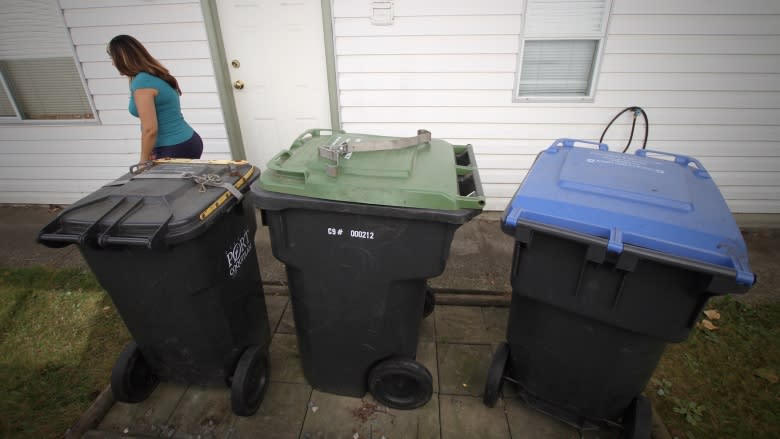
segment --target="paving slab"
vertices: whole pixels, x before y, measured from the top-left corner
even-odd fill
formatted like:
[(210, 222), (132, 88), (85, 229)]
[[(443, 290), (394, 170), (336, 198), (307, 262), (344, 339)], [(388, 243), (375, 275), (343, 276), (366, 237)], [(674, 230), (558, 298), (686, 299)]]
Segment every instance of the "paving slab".
[(428, 369), (431, 374), (433, 382), (433, 393), (439, 393), (439, 378), (438, 373), (437, 350), (435, 342), (421, 341), (418, 344), (416, 360)]
[(396, 410), (382, 406), (369, 395), (359, 398), (341, 396), (324, 393), (314, 390), (312, 394), (301, 435), (301, 439), (382, 439), (439, 439), (440, 435), (438, 415), (439, 411), (438, 398), (435, 394), (426, 405), (415, 410)]
[(440, 395), (441, 439), (509, 439), (511, 436), (504, 411), (500, 404), (493, 408), (486, 407), (480, 398), (468, 396)]
[(480, 307), (443, 305), (437, 307), (434, 314), (435, 318), (436, 338), (437, 342), (452, 343), (490, 343), (490, 335), (486, 327), (484, 316)]
[(168, 422), (168, 431), (163, 431), (163, 436), (178, 439), (222, 439), (232, 432), (232, 426), (236, 417), (232, 414), (229, 388), (225, 387), (204, 388), (192, 386), (187, 389)]
[(498, 343), (506, 341), (506, 332), (508, 321), (510, 311), (508, 307), (481, 307), (488, 339), (492, 343)]
[(419, 338), (420, 340), (434, 342), (435, 340), (435, 308), (434, 313), (424, 318), (421, 323)]
[(80, 437), (82, 439), (152, 439), (158, 436), (149, 436), (143, 435), (127, 434), (116, 432), (112, 432), (96, 430), (90, 430)]
[(288, 303), (285, 309), (280, 322), (277, 329), (277, 333), (291, 334), (295, 334), (295, 325), (293, 311), (291, 302), (288, 301)]
[(297, 338), (294, 334), (276, 333), (273, 338), (269, 350), (271, 362), (270, 373), (270, 381), (275, 382), (295, 383), (304, 384), (307, 382), (303, 373), (303, 369), (298, 349)]
[(285, 266), (273, 256), (270, 237), (269, 228), (262, 225), (262, 217), (259, 210), (256, 209), (257, 229), (255, 236), (255, 246), (263, 282), (276, 285), (287, 285), (287, 280)]
[(289, 302), (289, 298), (286, 296), (272, 295), (266, 294), (265, 299), (270, 329), (272, 334), (276, 331), (288, 302)]
[(619, 432), (615, 430), (581, 431), (536, 410), (530, 407), (518, 398), (507, 398), (503, 401), (512, 439), (528, 439), (549, 438), (572, 439), (619, 439)]
[(449, 257), (444, 271), (440, 276), (430, 279), (428, 284), (437, 289), (467, 291), (498, 291), (507, 292), (511, 291), (509, 277), (514, 245), (514, 239), (500, 231), (500, 212), (485, 212), (462, 226), (455, 233), (451, 245)]
[(487, 373), (492, 357), (492, 345), (458, 344), (438, 343), (437, 348), (439, 384), (441, 394), (479, 396), (483, 394)]
[(98, 430), (137, 435), (157, 436), (169, 430), (168, 421), (189, 386), (170, 383), (160, 383), (150, 396), (142, 402), (134, 404), (116, 402), (98, 426)]
[(228, 439), (295, 439), (299, 437), (307, 410), (307, 404), (311, 397), (312, 389), (308, 384), (295, 384), (276, 382), (270, 383), (263, 401), (257, 413), (250, 417), (237, 417)]

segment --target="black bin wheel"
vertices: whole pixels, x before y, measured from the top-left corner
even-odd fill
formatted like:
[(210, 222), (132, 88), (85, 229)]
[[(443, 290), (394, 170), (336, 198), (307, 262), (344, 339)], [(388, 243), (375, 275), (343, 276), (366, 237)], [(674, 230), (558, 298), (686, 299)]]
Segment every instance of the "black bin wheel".
[(125, 347), (118, 357), (111, 374), (111, 387), (114, 397), (117, 401), (129, 403), (136, 403), (145, 400), (152, 392), (156, 387), (159, 381), (158, 377), (155, 375), (143, 356), (135, 341), (131, 341)]
[(652, 409), (649, 400), (640, 394), (632, 401), (623, 417), (623, 433), (620, 439), (650, 439), (652, 428)]
[(268, 352), (258, 346), (250, 346), (244, 351), (237, 364), (231, 384), (231, 404), (233, 412), (239, 416), (251, 416), (257, 411), (265, 395), (269, 376), (269, 369)]
[(431, 398), (433, 390), (432, 376), (425, 366), (411, 359), (403, 358), (391, 358), (380, 362), (371, 369), (368, 379), (369, 390), (376, 400), (387, 407), (405, 410), (414, 409), (425, 405)]
[(489, 368), (483, 396), (483, 403), (488, 407), (494, 407), (498, 399), (501, 389), (510, 351), (509, 346), (506, 342), (502, 342), (498, 347), (493, 357), (491, 364)]
[(423, 311), (423, 318), (425, 318), (432, 314), (434, 310), (436, 304), (436, 300), (434, 290), (428, 285), (426, 285), (425, 294), (425, 299)]

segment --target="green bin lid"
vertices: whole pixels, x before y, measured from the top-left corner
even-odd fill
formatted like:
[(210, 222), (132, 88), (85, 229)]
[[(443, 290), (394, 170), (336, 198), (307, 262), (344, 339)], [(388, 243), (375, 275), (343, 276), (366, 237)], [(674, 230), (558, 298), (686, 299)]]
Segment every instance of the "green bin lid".
[[(385, 144), (399, 140), (392, 137), (347, 133), (340, 130), (312, 129), (301, 134), (288, 149), (277, 154), (267, 164), (268, 170), (262, 174), (257, 184), (264, 190), (321, 199), (390, 206), (447, 210), (468, 209), (483, 209), (485, 199), (471, 145), (458, 146), (436, 139), (396, 149), (360, 151), (360, 144)], [(344, 144), (355, 146), (355, 152), (347, 152), (343, 148), (340, 155), (335, 152)]]

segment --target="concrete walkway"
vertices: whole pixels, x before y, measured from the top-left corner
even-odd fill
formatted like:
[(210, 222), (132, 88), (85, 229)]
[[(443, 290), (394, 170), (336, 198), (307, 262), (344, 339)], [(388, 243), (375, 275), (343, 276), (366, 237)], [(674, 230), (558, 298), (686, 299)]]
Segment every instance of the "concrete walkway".
[[(272, 256), (267, 228), (260, 227), (256, 236), (256, 245), (274, 337), (270, 348), (272, 373), (268, 392), (259, 412), (250, 418), (238, 418), (231, 413), (228, 388), (209, 389), (163, 384), (144, 402), (137, 404), (113, 403), (109, 392), (104, 392), (105, 409), (89, 411), (91, 417), (78, 425), (90, 427), (83, 437), (91, 439), (120, 437), (233, 438), (386, 438), (579, 438), (580, 432), (530, 409), (515, 397), (501, 398), (495, 408), (489, 409), (482, 404), (481, 396), (492, 354), (500, 342), (504, 341), (511, 289), (509, 279), (514, 240), (500, 231), (498, 213), (486, 213), (456, 231), (445, 273), (429, 282), (436, 289), (438, 305), (433, 315), (424, 320), (417, 358), (433, 373), (435, 395), (425, 407), (411, 411), (391, 410), (377, 405), (368, 395), (363, 398), (348, 398), (322, 393), (312, 389), (303, 377), (288, 296), (284, 267)], [(76, 246), (50, 250), (34, 242), (38, 230), (56, 217), (57, 209), (40, 206), (0, 206), (0, 266), (18, 267), (42, 265), (57, 268), (75, 267), (88, 270)], [(778, 216), (738, 216), (748, 243), (751, 265), (760, 282), (744, 299), (759, 302), (780, 300), (780, 280), (777, 261), (780, 256), (780, 237)], [(616, 432), (583, 432), (585, 438), (617, 437)], [(652, 436), (659, 439), (668, 436), (657, 417)]]
[[(494, 409), (483, 405), (481, 396), (493, 350), (503, 339), (508, 313), (508, 308), (461, 306), (440, 306), (423, 323), (417, 358), (431, 372), (434, 379), (434, 396), (427, 405), (412, 411), (393, 410), (381, 406), (368, 395), (362, 398), (343, 397), (312, 390), (303, 376), (289, 303), (285, 296), (267, 296), (272, 327), (276, 328), (270, 349), (271, 361), (271, 379), (266, 397), (257, 414), (246, 419), (231, 414), (228, 389), (224, 388), (207, 389), (166, 384), (159, 387), (148, 400), (139, 404), (116, 403), (97, 427), (83, 437), (91, 439), (118, 437), (119, 433), (136, 437), (210, 438), (236, 439), (241, 438), (371, 438), (375, 439), (432, 438), (579, 438), (576, 430), (527, 408), (519, 400), (511, 398), (499, 401)], [(616, 433), (585, 433), (586, 438), (617, 438)]]

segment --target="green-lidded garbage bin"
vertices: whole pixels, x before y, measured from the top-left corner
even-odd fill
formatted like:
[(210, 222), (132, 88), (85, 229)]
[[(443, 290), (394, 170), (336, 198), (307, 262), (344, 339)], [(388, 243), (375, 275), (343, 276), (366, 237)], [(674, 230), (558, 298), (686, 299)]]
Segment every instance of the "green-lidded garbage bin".
[(513, 293), (507, 331), (507, 343), (499, 345), (488, 373), (484, 401), (489, 407), (496, 403), (504, 377), (516, 383), (523, 399), (536, 408), (579, 428), (621, 426), (624, 439), (650, 438), (652, 414), (648, 400), (641, 395), (667, 344), (685, 341), (710, 296), (745, 293), (756, 280), (748, 265), (747, 250), (739, 229), (713, 179), (698, 160), (683, 155), (642, 149), (631, 155), (612, 152), (603, 144), (561, 138), (539, 155), (504, 212), (501, 228), (516, 240), (511, 275)]
[(255, 212), (244, 196), (253, 181), (259, 177), (259, 170), (246, 162), (175, 159), (164, 159), (131, 168), (131, 172), (68, 207), (40, 232), (38, 241), (53, 248), (75, 243), (94, 274), (111, 298), (133, 338), (120, 355), (112, 372), (111, 387), (116, 399), (125, 402), (140, 402), (149, 395), (159, 380), (199, 385), (230, 385), (233, 411), (240, 415), (250, 415), (256, 411), (263, 398), (268, 378), (270, 331), (254, 243), (256, 227)]
[(431, 372), (415, 360), (422, 317), (432, 310), (433, 298), (425, 282), (444, 271), (454, 230), (480, 213), (485, 202), (471, 145), (454, 146), (420, 130), (417, 136), (402, 139), (327, 130), (309, 130), (294, 141), (291, 147), (275, 156), (249, 195), (269, 228), (273, 254), (286, 265), (292, 305), (304, 375), (315, 389), (342, 395), (363, 396), (368, 389), (378, 401), (392, 408), (409, 409), (424, 405), (432, 395)]

